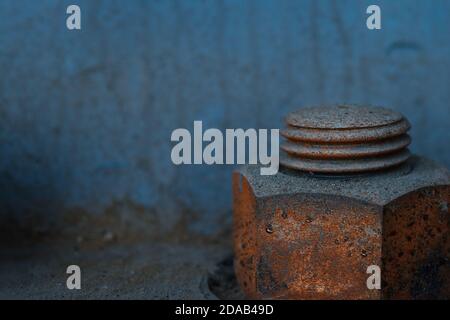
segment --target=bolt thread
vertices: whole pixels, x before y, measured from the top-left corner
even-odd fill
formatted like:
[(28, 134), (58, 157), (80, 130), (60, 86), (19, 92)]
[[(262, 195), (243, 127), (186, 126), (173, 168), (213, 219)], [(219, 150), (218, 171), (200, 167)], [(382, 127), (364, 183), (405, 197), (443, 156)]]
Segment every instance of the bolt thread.
[(385, 169), (401, 164), (409, 158), (410, 154), (407, 148), (412, 141), (407, 132), (410, 128), (409, 121), (400, 114), (388, 109), (377, 107), (362, 107), (350, 105), (341, 106), (304, 108), (290, 114), (286, 118), (287, 127), (280, 133), (287, 139), (281, 146), (282, 152), (280, 160), (281, 164), (292, 169), (318, 173), (358, 173)]

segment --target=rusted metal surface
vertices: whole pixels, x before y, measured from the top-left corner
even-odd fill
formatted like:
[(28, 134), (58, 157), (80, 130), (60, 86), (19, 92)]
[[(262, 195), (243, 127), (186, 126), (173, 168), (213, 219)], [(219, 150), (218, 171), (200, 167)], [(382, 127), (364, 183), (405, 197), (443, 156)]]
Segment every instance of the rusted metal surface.
[(384, 297), (391, 299), (424, 299), (431, 298), (435, 299), (450, 298), (450, 265), (449, 260), (450, 248), (449, 227), (450, 221), (449, 216), (450, 192), (448, 187), (437, 186), (424, 188), (408, 194), (393, 201), (386, 206), (383, 224), (383, 245)]
[[(449, 233), (450, 174), (448, 170), (431, 161), (415, 156), (409, 157), (409, 152), (405, 148), (410, 141), (404, 132), (391, 139), (353, 145), (337, 144), (335, 149), (328, 149), (312, 144), (299, 147), (293, 143), (284, 148), (291, 152), (309, 156), (305, 161), (311, 161), (315, 167), (323, 163), (336, 166), (336, 174), (327, 167), (328, 176), (310, 174), (302, 171), (283, 168), (275, 176), (261, 176), (258, 166), (244, 166), (233, 174), (235, 272), (239, 284), (248, 298), (319, 299), (397, 299), (450, 298), (450, 252)], [(357, 175), (342, 175), (344, 166), (354, 167), (358, 164), (364, 167), (368, 153), (384, 149), (394, 150), (385, 154), (381, 150), (378, 158), (386, 161), (387, 157), (396, 157), (405, 154), (398, 166), (385, 170)], [(367, 286), (367, 268), (372, 265), (381, 267), (382, 285), (381, 290), (370, 290)], [(376, 123), (385, 126), (408, 121), (395, 113), (386, 117), (388, 125), (377, 118)], [(368, 126), (369, 116), (364, 121), (354, 122), (346, 119), (345, 124)], [(302, 125), (317, 125), (313, 120)]]
[(290, 114), (286, 118), (288, 128), (281, 133), (288, 141), (280, 147), (285, 153), (281, 158), (281, 164), (289, 168), (311, 172), (332, 173), (364, 172), (378, 170), (398, 165), (409, 158), (409, 153), (406, 149), (410, 142), (410, 138), (406, 133), (410, 127), (409, 123), (400, 113), (379, 107), (367, 107), (348, 105), (304, 108)]

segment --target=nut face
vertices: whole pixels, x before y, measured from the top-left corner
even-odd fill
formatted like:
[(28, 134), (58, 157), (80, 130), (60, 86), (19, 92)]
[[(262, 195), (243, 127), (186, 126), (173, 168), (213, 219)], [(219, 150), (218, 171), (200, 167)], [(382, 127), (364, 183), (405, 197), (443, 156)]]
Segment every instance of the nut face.
[[(414, 157), (408, 163), (413, 170), (406, 170), (402, 167), (392, 171), (351, 178), (346, 177), (329, 179), (283, 170), (271, 177), (260, 176), (257, 166), (246, 166), (233, 174), (235, 271), (239, 284), (249, 298), (314, 299), (343, 299), (450, 298), (450, 274), (448, 232), (449, 217), (448, 206), (450, 199), (450, 175), (447, 170), (425, 159)], [(382, 290), (369, 290), (366, 285), (367, 269), (370, 265), (379, 265), (382, 271)]]
[[(295, 196), (287, 195), (256, 199), (247, 180), (243, 177), (242, 190), (235, 201), (235, 268), (238, 280), (242, 288), (249, 298), (260, 299), (380, 299), (380, 290), (367, 290), (366, 283), (367, 275), (365, 271), (368, 265), (381, 265), (381, 243), (382, 213), (379, 207), (348, 198), (335, 196), (299, 194)], [(234, 178), (237, 189), (240, 177), (237, 173)]]
[(256, 298), (318, 299), (373, 299), (379, 297), (379, 292), (366, 289), (366, 275), (363, 271), (370, 265), (381, 265), (381, 213), (377, 207), (368, 205), (343, 197), (298, 195), (294, 198), (286, 196), (263, 199), (259, 205), (260, 215), (256, 220), (256, 235), (259, 243), (260, 256), (256, 263)]

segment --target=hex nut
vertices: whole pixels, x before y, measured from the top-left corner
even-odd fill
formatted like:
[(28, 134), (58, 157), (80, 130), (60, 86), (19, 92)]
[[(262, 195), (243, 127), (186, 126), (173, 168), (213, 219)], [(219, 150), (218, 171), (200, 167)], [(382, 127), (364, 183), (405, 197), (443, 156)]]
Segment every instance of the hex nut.
[[(258, 166), (245, 166), (233, 174), (235, 271), (239, 284), (249, 298), (320, 299), (401, 299), (450, 298), (450, 251), (449, 230), (450, 174), (447, 170), (424, 158), (413, 157), (403, 166), (393, 171), (354, 177), (320, 178), (283, 169), (275, 176), (260, 176)], [(366, 283), (368, 276), (366, 270), (369, 265), (379, 265), (382, 273), (382, 290), (368, 290)]]

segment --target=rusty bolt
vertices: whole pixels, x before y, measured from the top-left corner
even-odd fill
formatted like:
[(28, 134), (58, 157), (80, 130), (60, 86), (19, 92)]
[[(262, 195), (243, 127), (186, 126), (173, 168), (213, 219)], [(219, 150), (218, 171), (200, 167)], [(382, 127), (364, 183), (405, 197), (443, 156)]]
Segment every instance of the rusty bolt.
[[(401, 114), (384, 108), (344, 105), (327, 107), (304, 108), (287, 116), (287, 128), (281, 132), (287, 141), (282, 145), (281, 168), (275, 176), (262, 176), (258, 166), (243, 166), (233, 174), (235, 271), (239, 284), (249, 298), (316, 299), (405, 299), (450, 298), (450, 246), (449, 233), (450, 171), (425, 158), (411, 155), (407, 149), (411, 140), (407, 134), (410, 124)], [(373, 265), (381, 267), (381, 290), (369, 289), (367, 285), (367, 268)]]

